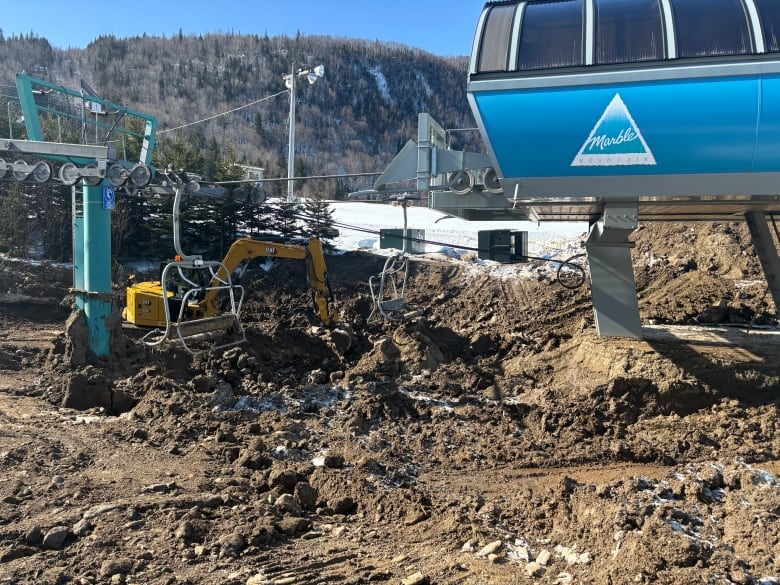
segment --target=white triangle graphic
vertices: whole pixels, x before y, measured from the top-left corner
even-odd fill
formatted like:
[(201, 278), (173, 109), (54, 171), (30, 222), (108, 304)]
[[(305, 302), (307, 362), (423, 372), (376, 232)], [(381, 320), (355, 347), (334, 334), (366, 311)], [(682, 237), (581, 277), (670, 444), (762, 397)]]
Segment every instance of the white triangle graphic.
[(591, 132), (572, 162), (570, 166), (610, 166), (653, 165), (657, 164), (654, 157), (620, 95), (616, 93)]

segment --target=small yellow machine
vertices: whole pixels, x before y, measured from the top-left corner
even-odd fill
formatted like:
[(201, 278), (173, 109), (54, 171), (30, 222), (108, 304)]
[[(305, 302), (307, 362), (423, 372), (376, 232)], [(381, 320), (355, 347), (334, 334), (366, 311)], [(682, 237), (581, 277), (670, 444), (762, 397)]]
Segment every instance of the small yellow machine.
[(332, 325), (336, 320), (321, 240), (311, 238), (306, 245), (300, 245), (242, 238), (235, 241), (222, 261), (205, 261), (198, 255), (184, 255), (180, 243), (180, 205), (182, 196), (187, 189), (199, 189), (195, 184), (179, 181), (174, 199), (173, 220), (173, 235), (176, 259), (164, 267), (159, 281), (131, 282), (126, 291), (126, 304), (122, 316), (126, 323), (136, 327), (151, 328), (141, 339), (146, 345), (155, 346), (167, 341), (179, 341), (190, 353), (201, 353), (238, 344), (246, 339), (240, 320), (240, 312), (244, 294), (243, 287), (233, 282), (233, 275), (242, 263), (258, 257), (305, 260), (307, 267), (307, 276), (316, 313), (324, 325)]
[(127, 287), (127, 303), (123, 313), (124, 321), (140, 327), (152, 327), (165, 332), (148, 334), (143, 340), (153, 346), (167, 338), (179, 339), (188, 350), (193, 350), (187, 341), (194, 336), (233, 329), (233, 334), (239, 334), (239, 341), (244, 339), (239, 317), (244, 288), (232, 282), (232, 276), (242, 263), (258, 257), (304, 260), (307, 267), (307, 277), (316, 314), (324, 325), (332, 325), (336, 319), (336, 314), (331, 304), (332, 296), (329, 286), (322, 244), (320, 240), (312, 237), (305, 246), (241, 238), (234, 242), (222, 262), (208, 262), (197, 259), (179, 260), (170, 263), (164, 268), (160, 281), (134, 282)]
[[(126, 321), (135, 325), (150, 327), (165, 327), (168, 319), (166, 315), (175, 316), (180, 313), (184, 320), (191, 320), (216, 317), (225, 312), (221, 303), (217, 302), (220, 293), (230, 281), (230, 277), (243, 262), (260, 257), (284, 258), (306, 260), (307, 276), (316, 312), (323, 324), (328, 325), (334, 321), (335, 313), (330, 304), (331, 297), (322, 245), (318, 239), (312, 238), (306, 246), (254, 240), (249, 238), (242, 238), (234, 242), (216, 272), (207, 284), (201, 287), (196, 286), (191, 295), (173, 290), (175, 286), (163, 287), (162, 281), (134, 282), (127, 287), (127, 305), (122, 316)], [(168, 301), (168, 312), (163, 301), (163, 288), (168, 288), (165, 297)], [(191, 282), (191, 277), (182, 277), (179, 281)], [(181, 301), (187, 296), (186, 305)]]

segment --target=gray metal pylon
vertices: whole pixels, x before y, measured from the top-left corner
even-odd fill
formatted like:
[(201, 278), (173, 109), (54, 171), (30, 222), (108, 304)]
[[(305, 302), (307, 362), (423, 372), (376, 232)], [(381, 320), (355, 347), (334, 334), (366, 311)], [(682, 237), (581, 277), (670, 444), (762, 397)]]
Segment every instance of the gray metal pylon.
[(770, 292), (776, 307), (776, 311), (780, 312), (780, 258), (765, 215), (764, 211), (748, 211), (745, 215), (750, 234), (764, 272)]
[(592, 299), (596, 329), (599, 336), (642, 338), (643, 334), (639, 315), (638, 302), (631, 255), (633, 244), (627, 239), (637, 226), (637, 201), (606, 202), (603, 218), (592, 226), (585, 245), (588, 259)]

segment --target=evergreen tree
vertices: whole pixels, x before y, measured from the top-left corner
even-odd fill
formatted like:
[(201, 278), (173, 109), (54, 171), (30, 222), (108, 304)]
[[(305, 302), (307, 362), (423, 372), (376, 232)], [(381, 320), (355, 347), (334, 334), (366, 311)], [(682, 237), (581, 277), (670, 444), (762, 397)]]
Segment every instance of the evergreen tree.
[(6, 252), (16, 257), (25, 258), (29, 257), (32, 235), (35, 230), (37, 217), (36, 212), (36, 206), (29, 191), (30, 185), (14, 181), (1, 183), (3, 204), (0, 208), (0, 251)]
[(279, 234), (286, 241), (291, 241), (302, 236), (302, 231), (298, 221), (300, 204), (296, 202), (292, 202), (280, 201), (271, 207), (271, 230)]
[(45, 258), (57, 261), (68, 261), (72, 259), (73, 244), (72, 231), (72, 188), (51, 183), (39, 186), (40, 195), (39, 204), (40, 225), (42, 229), (42, 234), (43, 253)]
[(308, 238), (316, 237), (322, 241), (326, 250), (332, 250), (333, 246), (329, 241), (338, 233), (334, 226), (333, 210), (319, 193), (314, 198), (304, 200), (300, 212), (300, 216), (303, 220), (302, 235)]

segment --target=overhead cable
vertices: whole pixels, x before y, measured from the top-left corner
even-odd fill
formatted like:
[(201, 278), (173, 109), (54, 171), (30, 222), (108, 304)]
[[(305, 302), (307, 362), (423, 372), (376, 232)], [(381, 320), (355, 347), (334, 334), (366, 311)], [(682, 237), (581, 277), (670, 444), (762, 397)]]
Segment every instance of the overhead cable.
[(277, 93), (254, 101), (246, 104), (221, 113), (199, 120), (168, 129), (157, 131), (158, 135), (178, 130), (214, 119), (237, 111), (271, 99), (285, 93), (290, 93), (285, 89)]

